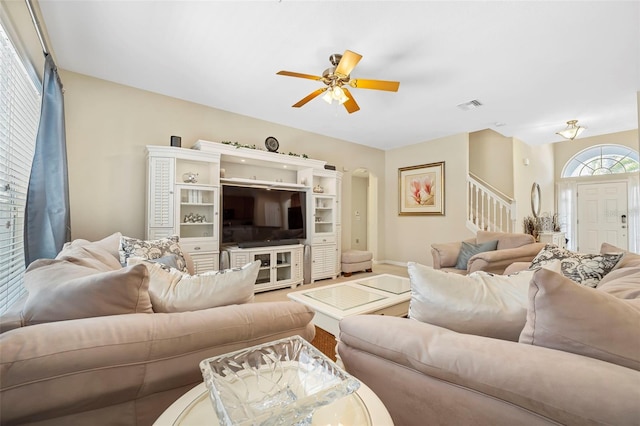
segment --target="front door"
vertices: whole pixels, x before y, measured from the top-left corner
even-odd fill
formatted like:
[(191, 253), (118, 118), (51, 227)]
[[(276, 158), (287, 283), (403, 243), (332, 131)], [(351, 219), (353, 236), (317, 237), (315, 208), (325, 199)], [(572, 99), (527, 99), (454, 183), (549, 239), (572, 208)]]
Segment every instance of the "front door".
[(605, 242), (626, 250), (628, 246), (627, 201), (627, 182), (613, 182), (609, 183), (578, 184), (578, 202), (577, 211), (578, 221), (577, 225), (578, 243), (578, 251), (586, 253), (599, 253), (601, 244)]

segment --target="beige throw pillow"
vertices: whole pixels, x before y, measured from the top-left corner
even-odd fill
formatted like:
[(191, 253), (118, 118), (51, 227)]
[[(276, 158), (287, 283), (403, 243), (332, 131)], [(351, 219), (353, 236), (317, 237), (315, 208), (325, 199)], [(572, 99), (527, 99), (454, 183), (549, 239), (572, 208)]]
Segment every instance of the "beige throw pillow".
[(140, 265), (105, 272), (71, 262), (67, 260), (41, 259), (33, 262), (26, 271), (24, 280), (28, 295), (22, 312), (23, 325), (27, 325), (57, 321), (101, 316), (134, 313), (153, 313), (148, 292), (149, 276), (147, 269)]
[(96, 241), (91, 241), (84, 239), (76, 239), (70, 242), (65, 243), (62, 251), (73, 248), (90, 246), (91, 247), (98, 247), (102, 249), (107, 250), (115, 259), (119, 259), (120, 240), (122, 236), (121, 232), (116, 232), (100, 240)]
[(640, 313), (640, 299), (621, 299), (598, 289), (582, 286), (559, 274), (546, 270), (538, 270), (534, 275), (529, 288), (527, 317), (526, 324), (519, 338), (520, 342), (574, 353), (624, 366), (640, 371), (640, 339), (639, 335)]
[(411, 285), (411, 296), (409, 318), (447, 328), (458, 332), (508, 340), (517, 341), (526, 320), (527, 292), (534, 271), (523, 271), (510, 276), (496, 275), (480, 271), (465, 276), (446, 272), (413, 262), (408, 262), (408, 269)]
[(640, 254), (633, 253), (605, 242), (606, 243), (602, 243), (600, 251), (601, 254), (615, 254), (622, 253), (623, 257), (616, 266), (616, 269), (620, 268), (633, 267), (640, 267)]
[(254, 298), (254, 288), (261, 262), (255, 261), (240, 268), (228, 269), (195, 275), (184, 274), (174, 268), (167, 268), (160, 264), (150, 262), (137, 258), (129, 258), (130, 263), (143, 263), (150, 273), (150, 284), (149, 291), (154, 312), (179, 312), (200, 310), (220, 306), (252, 302)]

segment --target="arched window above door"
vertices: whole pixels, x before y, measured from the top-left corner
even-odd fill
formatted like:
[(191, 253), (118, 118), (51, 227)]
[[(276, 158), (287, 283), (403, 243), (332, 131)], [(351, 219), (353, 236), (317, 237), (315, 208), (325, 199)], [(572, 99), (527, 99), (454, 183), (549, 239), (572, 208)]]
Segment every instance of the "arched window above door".
[(567, 162), (564, 167), (562, 173), (562, 178), (612, 174), (636, 172), (640, 170), (639, 156), (638, 152), (626, 146), (614, 144), (607, 144), (605, 145), (599, 145), (588, 148), (578, 153)]

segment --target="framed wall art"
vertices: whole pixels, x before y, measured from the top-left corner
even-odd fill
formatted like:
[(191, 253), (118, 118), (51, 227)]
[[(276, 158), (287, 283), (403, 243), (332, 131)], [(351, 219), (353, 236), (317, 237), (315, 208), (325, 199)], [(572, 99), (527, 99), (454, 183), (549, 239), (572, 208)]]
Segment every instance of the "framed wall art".
[(399, 215), (445, 215), (445, 196), (444, 192), (445, 162), (437, 162), (433, 163), (401, 168), (398, 169), (399, 199)]

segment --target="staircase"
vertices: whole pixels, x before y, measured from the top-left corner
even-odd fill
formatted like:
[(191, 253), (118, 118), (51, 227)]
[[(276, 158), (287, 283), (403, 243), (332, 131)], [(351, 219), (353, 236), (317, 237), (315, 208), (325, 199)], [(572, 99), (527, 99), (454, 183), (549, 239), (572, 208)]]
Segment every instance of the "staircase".
[(469, 174), (467, 178), (467, 207), (466, 226), (474, 233), (480, 230), (496, 232), (516, 232), (516, 202), (512, 199), (487, 183), (482, 181), (476, 176)]

